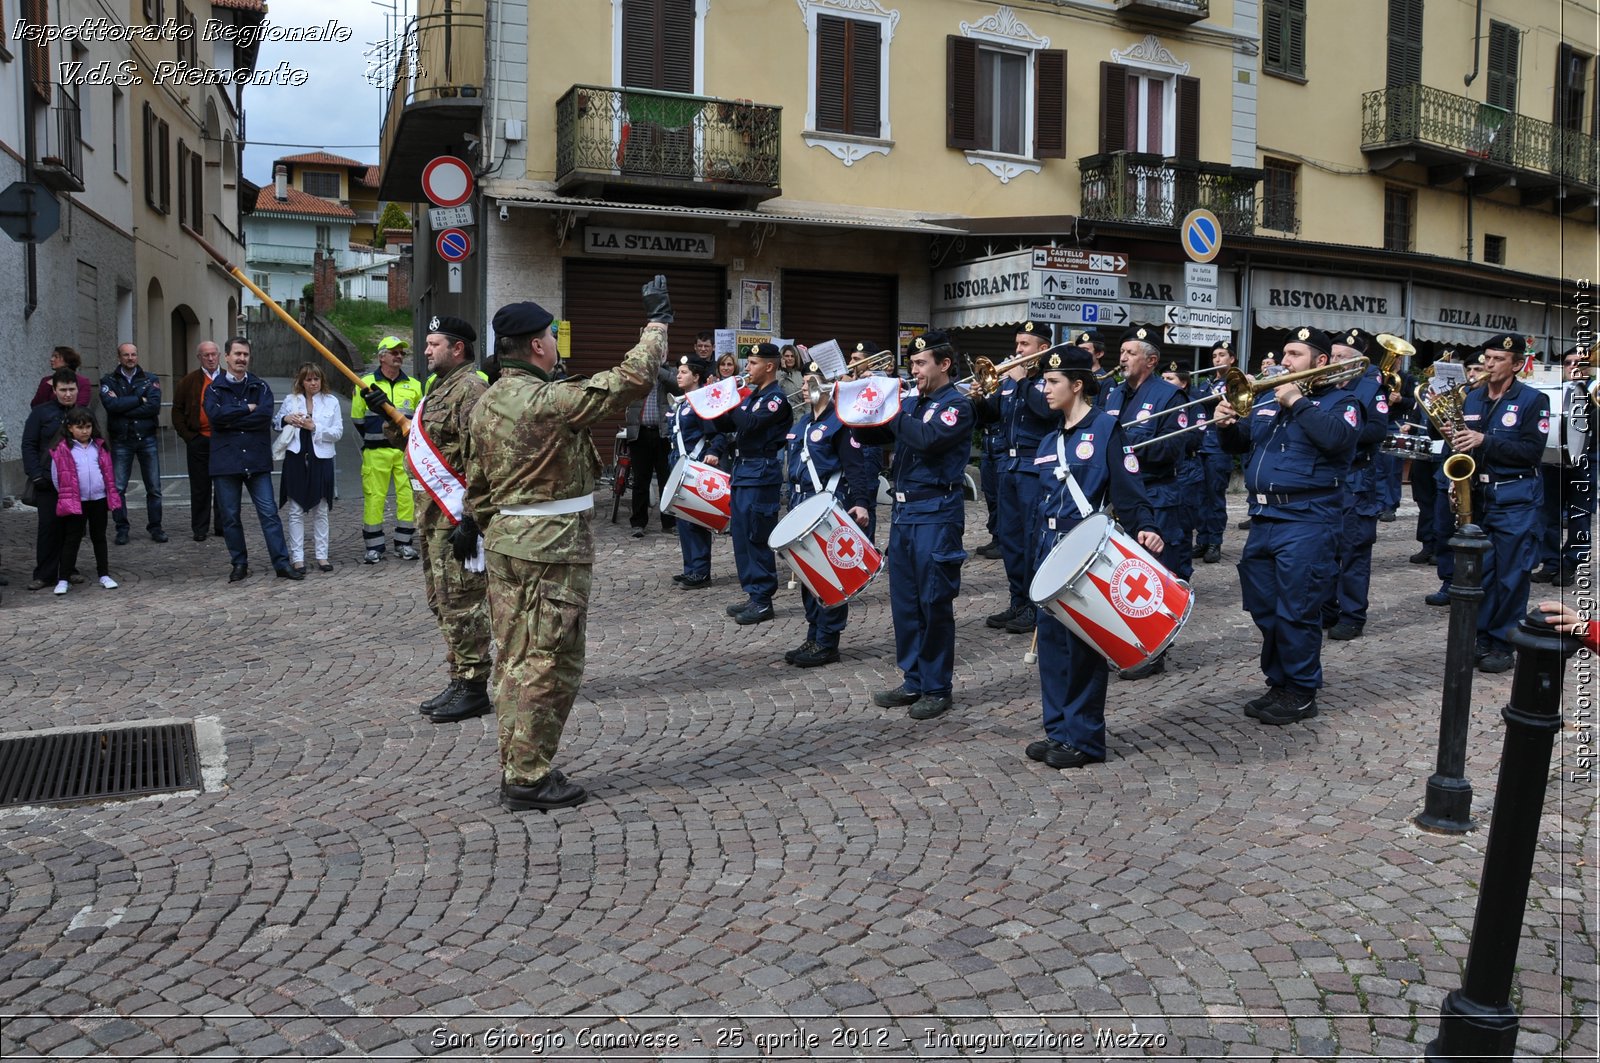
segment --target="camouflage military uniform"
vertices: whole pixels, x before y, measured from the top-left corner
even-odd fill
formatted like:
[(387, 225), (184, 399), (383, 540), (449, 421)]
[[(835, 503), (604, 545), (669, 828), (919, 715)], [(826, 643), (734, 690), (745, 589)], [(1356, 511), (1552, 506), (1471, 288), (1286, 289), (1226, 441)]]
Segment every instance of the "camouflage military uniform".
[[(469, 682), (487, 681), (491, 671), (490, 629), (486, 596), (487, 574), (467, 572), (455, 559), (448, 538), (454, 526), (429, 495), (413, 482), (422, 545), (427, 601), (445, 639), (451, 678)], [(488, 386), (468, 363), (447, 372), (430, 392), (421, 407), (421, 420), (425, 433), (452, 469), (465, 478), (468, 446), (467, 430), (472, 413)]]
[(594, 493), (601, 462), (588, 431), (597, 421), (616, 416), (650, 389), (667, 348), (665, 328), (647, 327), (620, 367), (586, 379), (557, 382), (527, 363), (502, 361), (502, 376), (482, 397), (471, 418), (467, 508), (485, 531), (491, 623), (499, 651), (494, 693), (503, 779), (509, 784), (532, 785), (548, 774), (565, 724), (581, 682), (585, 658), (585, 633), (594, 551), (590, 510), (560, 515), (501, 515), (504, 508), (577, 498)]

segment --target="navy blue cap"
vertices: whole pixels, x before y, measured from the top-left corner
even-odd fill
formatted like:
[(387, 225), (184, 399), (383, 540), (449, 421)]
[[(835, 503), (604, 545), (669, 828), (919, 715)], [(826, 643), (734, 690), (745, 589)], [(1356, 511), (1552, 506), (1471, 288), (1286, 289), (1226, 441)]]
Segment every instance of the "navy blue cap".
[(1286, 342), (1295, 342), (1303, 344), (1322, 354), (1331, 355), (1333, 340), (1326, 331), (1311, 326), (1304, 326), (1293, 330)]
[(543, 332), (554, 319), (554, 315), (535, 302), (525, 301), (502, 306), (495, 314), (492, 320), (492, 326), (496, 335), (518, 336), (535, 335)]
[(1135, 323), (1129, 327), (1122, 337), (1121, 342), (1125, 343), (1131, 340), (1143, 343), (1153, 347), (1159, 353), (1161, 349), (1162, 331), (1155, 325)]

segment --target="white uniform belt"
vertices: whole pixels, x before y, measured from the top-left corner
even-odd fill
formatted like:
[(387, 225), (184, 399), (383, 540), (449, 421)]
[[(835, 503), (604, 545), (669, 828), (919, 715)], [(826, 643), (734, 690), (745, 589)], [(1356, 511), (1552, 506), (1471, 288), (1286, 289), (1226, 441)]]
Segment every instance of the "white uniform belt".
[(511, 516), (552, 516), (579, 513), (593, 509), (595, 504), (593, 493), (583, 496), (521, 505), (501, 507), (498, 512), (502, 515)]

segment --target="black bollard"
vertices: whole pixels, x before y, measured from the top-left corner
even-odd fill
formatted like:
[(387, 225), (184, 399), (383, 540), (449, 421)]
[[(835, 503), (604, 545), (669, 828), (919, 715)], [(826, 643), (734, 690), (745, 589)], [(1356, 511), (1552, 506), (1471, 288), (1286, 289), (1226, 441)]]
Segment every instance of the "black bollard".
[(1482, 588), (1483, 559), (1491, 544), (1479, 526), (1469, 523), (1461, 527), (1447, 544), (1455, 551), (1455, 573), (1452, 582), (1436, 770), (1426, 783), (1424, 809), (1414, 820), (1420, 826), (1430, 831), (1457, 834), (1474, 829), (1471, 813), (1472, 787), (1464, 775), (1470, 719), (1478, 616), (1484, 595)]
[(1511, 639), (1518, 652), (1509, 704), (1503, 712), (1507, 727), (1484, 861), (1484, 867), (1462, 987), (1448, 995), (1442, 1005), (1439, 1035), (1426, 1047), (1426, 1058), (1457, 1061), (1512, 1058), (1520, 1019), (1510, 1002), (1510, 991), (1548, 779), (1554, 737), (1563, 725), (1560, 708), (1564, 661), (1580, 648), (1579, 640), (1557, 634), (1535, 613), (1522, 621)]

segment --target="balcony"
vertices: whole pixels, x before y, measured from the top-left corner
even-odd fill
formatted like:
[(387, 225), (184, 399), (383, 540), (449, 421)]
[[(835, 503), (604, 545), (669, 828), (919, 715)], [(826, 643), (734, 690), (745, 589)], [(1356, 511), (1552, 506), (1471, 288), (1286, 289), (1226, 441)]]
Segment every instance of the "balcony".
[[(264, 266), (303, 266), (308, 268), (314, 264), (314, 255), (320, 248), (306, 245), (290, 245), (250, 241), (245, 254), (247, 266), (252, 269)], [(346, 269), (356, 261), (356, 257), (348, 250), (323, 248), (324, 257), (333, 259), (336, 269)]]
[(406, 202), (422, 201), (421, 176), (425, 164), (454, 145), (464, 146), (463, 134), (480, 132), (485, 64), (484, 0), (420, 0), (419, 13), (408, 24), (391, 69), (393, 80), (380, 138), (381, 171), (378, 199)]
[(1081, 194), (1080, 215), (1083, 219), (1176, 227), (1190, 210), (1203, 207), (1213, 211), (1226, 234), (1248, 234), (1254, 232), (1256, 212), (1256, 187), (1265, 175), (1262, 170), (1123, 151), (1080, 158)]
[(1115, 5), (1119, 14), (1135, 15), (1178, 25), (1187, 25), (1209, 18), (1209, 0), (1115, 0)]
[(1375, 172), (1406, 161), (1426, 168), (1430, 184), (1441, 185), (1463, 180), (1472, 192), (1482, 194), (1510, 186), (1518, 188), (1525, 207), (1554, 200), (1562, 210), (1594, 206), (1600, 186), (1600, 154), (1594, 137), (1437, 89), (1414, 83), (1363, 94), (1362, 148)]
[(61, 102), (50, 109), (50, 119), (46, 124), (46, 134), (40, 148), (34, 171), (39, 180), (55, 192), (84, 192), (81, 123), (81, 115), (76, 97), (68, 93), (64, 86), (57, 86), (57, 97)]
[(745, 209), (779, 195), (781, 107), (642, 89), (573, 85), (556, 103), (556, 179), (558, 192), (565, 195), (619, 196), (637, 201), (655, 200), (682, 205), (715, 205)]

